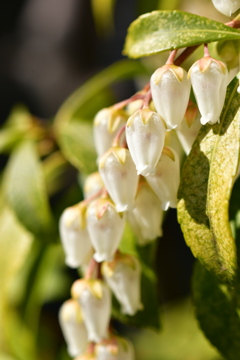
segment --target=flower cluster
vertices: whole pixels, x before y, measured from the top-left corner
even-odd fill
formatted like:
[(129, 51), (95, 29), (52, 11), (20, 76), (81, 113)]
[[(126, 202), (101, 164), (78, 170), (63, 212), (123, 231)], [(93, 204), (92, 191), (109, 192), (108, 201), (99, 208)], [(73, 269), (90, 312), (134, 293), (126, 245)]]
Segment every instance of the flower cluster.
[[(99, 111), (94, 120), (94, 137), (97, 154), (98, 172), (87, 177), (84, 188), (84, 200), (64, 211), (60, 220), (60, 234), (66, 257), (66, 264), (74, 269), (80, 267), (84, 277), (74, 282), (71, 291), (72, 298), (64, 303), (60, 311), (60, 322), (68, 347), (69, 354), (77, 360), (91, 359), (128, 360), (134, 359), (134, 353), (130, 342), (115, 335), (110, 326), (112, 292), (119, 302), (122, 313), (132, 316), (143, 309), (141, 298), (141, 264), (137, 258), (129, 254), (122, 253), (119, 249), (127, 221), (135, 233), (139, 247), (147, 244), (162, 235), (162, 224), (163, 214), (169, 207), (175, 208), (177, 204), (177, 195), (180, 179), (180, 171), (179, 148), (175, 145), (173, 134), (177, 134), (184, 150), (188, 153), (201, 124), (214, 124), (218, 122), (224, 102), (228, 78), (226, 66), (221, 62), (211, 58), (205, 46), (205, 57), (192, 65), (188, 73), (181, 67), (174, 64), (175, 51), (171, 53), (168, 62), (153, 73), (149, 85), (129, 99), (113, 106)], [(189, 101), (191, 86), (194, 92), (197, 104)]]

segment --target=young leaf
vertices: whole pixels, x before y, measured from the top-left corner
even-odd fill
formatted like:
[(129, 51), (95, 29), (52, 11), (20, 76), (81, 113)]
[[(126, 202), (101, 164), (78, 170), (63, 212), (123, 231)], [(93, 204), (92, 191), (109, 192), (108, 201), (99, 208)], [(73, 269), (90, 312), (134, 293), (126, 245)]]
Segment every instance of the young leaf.
[(179, 192), (178, 215), (178, 220), (181, 226), (187, 244), (191, 249), (194, 255), (205, 265), (208, 270), (212, 270), (222, 281), (233, 282), (236, 272), (236, 251), (234, 239), (233, 239), (228, 218), (228, 213), (229, 199), (238, 164), (240, 131), (239, 123), (240, 121), (240, 96), (236, 91), (239, 81), (235, 78), (228, 87), (226, 99), (220, 123), (213, 126), (207, 125), (202, 127), (192, 148), (191, 152), (184, 165)]
[(223, 24), (213, 20), (193, 14), (177, 10), (171, 11), (155, 11), (142, 15), (131, 24), (129, 28), (123, 52), (126, 55), (131, 58), (137, 58), (154, 54), (164, 51), (176, 49), (222, 40), (229, 40), (240, 39), (240, 31), (229, 27)]
[(5, 191), (11, 206), (21, 223), (32, 233), (39, 236), (49, 234), (51, 233), (53, 223), (44, 183), (42, 170), (40, 164), (34, 143), (30, 142), (23, 142), (13, 153), (10, 159), (7, 170), (5, 181)]
[(197, 317), (199, 324), (205, 335), (210, 341), (222, 354), (227, 360), (238, 360), (240, 357), (240, 321), (239, 314), (234, 303), (230, 292), (225, 285), (222, 285), (215, 276), (215, 275), (209, 272), (198, 262), (194, 272), (193, 281), (193, 300)]

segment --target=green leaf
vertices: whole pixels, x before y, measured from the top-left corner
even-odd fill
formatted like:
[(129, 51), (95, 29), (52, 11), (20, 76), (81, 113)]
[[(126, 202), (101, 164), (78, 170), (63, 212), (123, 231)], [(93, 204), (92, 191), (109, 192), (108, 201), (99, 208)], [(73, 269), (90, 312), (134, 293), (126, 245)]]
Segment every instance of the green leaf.
[[(55, 132), (60, 146), (63, 153), (69, 161), (80, 170), (89, 173), (96, 169), (96, 153), (95, 153), (91, 126), (94, 114), (91, 113), (93, 108), (96, 112), (102, 108), (102, 107), (109, 106), (109, 103), (106, 104), (106, 89), (112, 84), (118, 81), (130, 78), (140, 74), (146, 73), (146, 69), (140, 63), (128, 60), (122, 60), (112, 65), (95, 76), (78, 89), (66, 100), (57, 113), (55, 120)], [(100, 97), (103, 101), (98, 103), (99, 109), (96, 108), (96, 99)], [(91, 115), (89, 123), (85, 117), (87, 116)], [(103, 98), (101, 94), (105, 94)]]
[(222, 285), (215, 276), (215, 275), (209, 272), (199, 263), (198, 263), (195, 269), (193, 279), (193, 300), (198, 321), (202, 330), (213, 345), (229, 360), (238, 360), (240, 357), (240, 322), (239, 313), (235, 307), (231, 294), (225, 285)]
[(8, 165), (5, 180), (5, 191), (9, 202), (21, 223), (31, 232), (44, 240), (46, 234), (51, 235), (52, 231), (53, 220), (48, 201), (44, 182), (42, 169), (37, 154), (35, 144), (29, 141), (26, 141), (16, 148), (11, 157)]
[(131, 24), (129, 28), (123, 52), (126, 55), (131, 58), (137, 58), (154, 54), (164, 51), (182, 48), (220, 40), (229, 40), (240, 39), (240, 34), (239, 30), (234, 29), (216, 21), (211, 20), (207, 18), (177, 10), (172, 11), (155, 11), (142, 15)]
[(92, 173), (97, 170), (97, 166), (96, 161), (97, 156), (96, 151), (94, 147), (93, 132), (91, 123), (83, 120), (81, 121), (72, 121), (65, 126), (65, 131), (61, 135), (61, 144), (64, 154), (69, 161), (76, 167), (86, 174)]
[(201, 128), (191, 152), (186, 161), (183, 168), (181, 182), (178, 195), (179, 199), (178, 208), (178, 220), (180, 224), (187, 244), (191, 249), (194, 255), (205, 265), (208, 270), (212, 270), (223, 281), (233, 282), (236, 271), (236, 252), (235, 243), (231, 231), (228, 216), (228, 212), (229, 200), (234, 179), (238, 165), (240, 133), (240, 128), (239, 124), (240, 118), (240, 96), (236, 91), (238, 84), (236, 77), (228, 87), (225, 104), (221, 115), (221, 119), (220, 123), (213, 126), (206, 125)]
[(150, 328), (157, 330), (160, 328), (160, 316), (158, 299), (157, 288), (157, 279), (154, 270), (152, 269), (155, 259), (156, 251), (152, 251), (155, 249), (155, 243), (149, 245), (144, 247), (137, 247), (135, 236), (129, 225), (127, 224), (120, 246), (120, 251), (134, 255), (140, 259), (142, 271), (141, 280), (141, 299), (143, 306), (143, 310), (139, 311), (133, 316), (128, 316), (121, 313), (119, 304), (115, 298), (113, 300), (113, 307), (112, 311), (113, 317), (117, 319), (121, 322), (127, 324), (139, 327)]

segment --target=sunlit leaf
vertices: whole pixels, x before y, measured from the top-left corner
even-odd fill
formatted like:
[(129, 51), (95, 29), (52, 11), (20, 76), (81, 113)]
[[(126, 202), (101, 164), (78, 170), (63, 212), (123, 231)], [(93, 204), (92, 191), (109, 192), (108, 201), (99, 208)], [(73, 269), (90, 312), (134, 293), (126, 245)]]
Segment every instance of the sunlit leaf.
[(31, 232), (38, 235), (42, 235), (42, 240), (45, 240), (44, 235), (51, 233), (53, 221), (47, 197), (42, 169), (38, 157), (34, 143), (30, 142), (25, 142), (16, 148), (11, 157), (8, 165), (7, 174), (5, 180), (5, 187), (8, 200), (21, 223)]
[(195, 269), (193, 280), (193, 300), (197, 317), (201, 328), (205, 334), (205, 335), (210, 341), (222, 354), (227, 360), (238, 360), (240, 357), (240, 320), (239, 313), (236, 308), (231, 293), (226, 286), (221, 284), (213, 274), (209, 272), (199, 263), (198, 263)]
[(208, 270), (212, 270), (221, 280), (232, 282), (236, 273), (236, 252), (235, 243), (231, 231), (228, 216), (228, 212), (229, 200), (233, 184), (233, 180), (236, 173), (238, 164), (240, 131), (239, 122), (240, 121), (239, 114), (240, 97), (236, 90), (238, 83), (236, 77), (228, 87), (227, 95), (224, 108), (222, 112), (220, 124), (203, 126), (200, 131), (194, 144), (191, 152), (185, 163), (182, 173), (182, 178), (179, 191), (178, 218), (180, 224), (187, 244), (191, 249), (194, 255), (206, 266)]
[(177, 10), (172, 11), (155, 11), (142, 15), (131, 24), (128, 31), (124, 48), (124, 54), (129, 56), (131, 58), (137, 58), (158, 53), (163, 51), (177, 49), (210, 42), (222, 40), (235, 39), (240, 39), (240, 31), (229, 27), (223, 24), (213, 20), (193, 14)]

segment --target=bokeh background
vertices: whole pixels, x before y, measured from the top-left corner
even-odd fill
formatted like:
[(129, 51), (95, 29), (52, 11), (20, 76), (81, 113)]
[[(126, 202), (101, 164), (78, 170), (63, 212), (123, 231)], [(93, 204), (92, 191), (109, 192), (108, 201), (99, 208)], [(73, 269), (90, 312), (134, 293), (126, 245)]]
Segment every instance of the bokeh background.
[[(16, 104), (23, 104), (28, 108), (29, 112), (48, 126), (63, 102), (71, 93), (94, 75), (114, 62), (123, 58), (122, 51), (127, 29), (131, 22), (143, 13), (159, 9), (179, 9), (191, 12), (224, 22), (226, 18), (215, 10), (210, 0), (111, 0), (10, 0), (0, 2), (0, 118), (2, 127)], [(78, 276), (77, 271), (68, 269), (64, 264), (63, 253), (57, 236), (47, 251), (39, 250), (40, 245), (33, 245), (28, 233), (19, 225), (10, 210), (4, 208), (1, 200), (0, 258), (0, 291), (8, 305), (2, 303), (0, 307), (0, 326), (2, 333), (2, 340), (0, 334), (0, 360), (56, 360), (67, 360), (66, 347), (58, 323), (58, 311), (61, 303), (70, 296), (69, 290), (72, 283)], [(163, 330), (160, 334), (149, 330), (142, 331), (116, 323), (116, 327), (122, 332), (127, 334), (136, 344), (137, 360), (216, 360), (221, 358), (216, 351), (207, 343), (197, 326), (190, 300), (191, 278), (194, 260), (183, 239), (174, 210), (169, 210), (163, 228), (163, 237), (159, 240), (156, 253), (156, 270), (158, 277), (158, 300), (161, 307)], [(77, 170), (68, 163), (66, 175), (59, 187), (50, 193), (50, 203), (58, 217), (64, 206), (71, 205), (82, 199)], [(132, 95), (143, 80), (127, 80), (113, 86), (113, 96), (116, 102)], [(161, 65), (162, 57), (155, 56), (142, 61), (151, 69)], [(2, 172), (8, 163), (9, 155), (8, 151), (3, 151), (0, 155)], [(50, 140), (50, 148), (58, 147)]]

